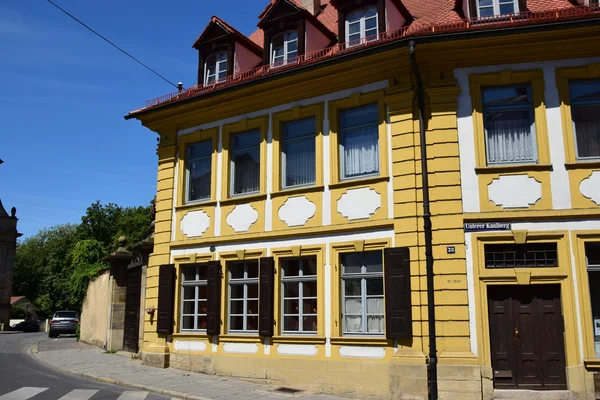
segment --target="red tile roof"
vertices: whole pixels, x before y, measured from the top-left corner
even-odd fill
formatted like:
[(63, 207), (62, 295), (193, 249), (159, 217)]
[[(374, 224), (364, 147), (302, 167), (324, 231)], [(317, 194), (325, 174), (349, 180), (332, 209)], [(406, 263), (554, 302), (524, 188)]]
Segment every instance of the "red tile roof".
[[(528, 9), (519, 13), (493, 18), (492, 24), (486, 24), (487, 20), (472, 18), (466, 19), (461, 17), (464, 0), (394, 0), (402, 2), (414, 20), (405, 27), (397, 31), (381, 33), (377, 39), (364, 45), (351, 47), (341, 43), (326, 49), (299, 57), (297, 62), (283, 68), (273, 69), (267, 65), (229, 77), (217, 85), (209, 86), (197, 86), (147, 101), (146, 108), (131, 112), (130, 116), (167, 102), (179, 101), (186, 98), (194, 97), (215, 89), (233, 85), (277, 72), (347, 53), (362, 47), (379, 44), (411, 36), (420, 36), (472, 30), (482, 30), (503, 28), (507, 26), (521, 26), (542, 24), (562, 20), (572, 21), (593, 18), (600, 18), (600, 9), (599, 5), (576, 6), (569, 0), (526, 0)], [(316, 17), (329, 31), (337, 34), (337, 10), (331, 5), (329, 0), (321, 0), (322, 10)], [(249, 40), (262, 48), (264, 41), (263, 31), (259, 29), (249, 36)], [(260, 15), (265, 15), (276, 0), (271, 1)], [(297, 5), (301, 8), (301, 0), (290, 0)]]
[(25, 298), (25, 296), (11, 296), (10, 300), (10, 304), (12, 305), (21, 300)]

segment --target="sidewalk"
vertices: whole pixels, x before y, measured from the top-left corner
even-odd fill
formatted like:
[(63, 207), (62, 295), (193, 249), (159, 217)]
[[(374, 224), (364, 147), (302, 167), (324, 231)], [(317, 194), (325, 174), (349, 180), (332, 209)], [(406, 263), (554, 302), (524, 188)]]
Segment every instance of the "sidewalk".
[(64, 338), (56, 340), (48, 340), (40, 343), (32, 348), (32, 354), (36, 359), (68, 373), (100, 382), (120, 385), (182, 399), (193, 400), (240, 400), (259, 399), (280, 400), (300, 398), (306, 400), (341, 400), (342, 398), (329, 395), (301, 392), (293, 394), (286, 394), (275, 391), (282, 386), (271, 384), (267, 381), (258, 383), (237, 378), (208, 375), (174, 369), (160, 369), (142, 365), (140, 361), (117, 354), (109, 354), (96, 347), (77, 342), (73, 339)]

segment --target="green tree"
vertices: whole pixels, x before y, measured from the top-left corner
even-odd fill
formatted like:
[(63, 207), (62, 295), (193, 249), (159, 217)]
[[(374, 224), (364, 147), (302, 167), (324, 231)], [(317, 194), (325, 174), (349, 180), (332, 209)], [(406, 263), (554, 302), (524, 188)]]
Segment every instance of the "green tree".
[(83, 240), (76, 243), (72, 252), (72, 272), (69, 281), (68, 289), (69, 291), (69, 305), (75, 310), (80, 311), (84, 302), (89, 282), (97, 275), (99, 271), (104, 269), (108, 266), (101, 261), (105, 254), (102, 245), (98, 240), (91, 239)]

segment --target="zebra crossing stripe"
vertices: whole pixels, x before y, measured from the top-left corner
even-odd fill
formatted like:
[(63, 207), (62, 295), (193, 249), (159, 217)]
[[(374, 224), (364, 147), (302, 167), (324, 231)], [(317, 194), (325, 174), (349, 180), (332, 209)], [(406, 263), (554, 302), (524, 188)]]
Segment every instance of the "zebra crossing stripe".
[(85, 390), (75, 389), (77, 390), (73, 390), (64, 396), (59, 399), (60, 400), (88, 400), (98, 392), (98, 390)]
[(1, 396), (0, 395), (0, 400), (26, 400), (38, 394), (48, 390), (48, 388), (34, 387), (23, 387), (19, 389)]
[(136, 391), (126, 391), (121, 394), (117, 400), (145, 400), (145, 399), (148, 394), (148, 392)]

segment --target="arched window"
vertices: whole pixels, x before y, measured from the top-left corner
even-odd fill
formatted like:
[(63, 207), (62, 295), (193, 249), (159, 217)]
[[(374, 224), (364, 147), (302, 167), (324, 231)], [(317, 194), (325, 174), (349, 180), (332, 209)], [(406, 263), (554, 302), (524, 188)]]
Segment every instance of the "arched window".
[(359, 9), (351, 12), (347, 15), (345, 25), (346, 41), (350, 46), (377, 39), (379, 33), (377, 6), (370, 6), (368, 7)]
[(296, 62), (298, 55), (298, 32), (294, 30), (292, 31), (287, 31), (274, 36), (271, 42), (271, 63), (275, 66), (285, 65), (286, 64)]
[(206, 60), (205, 64), (204, 79), (204, 84), (207, 85), (219, 82), (227, 77), (228, 64), (228, 58), (226, 52), (220, 52), (209, 56)]

